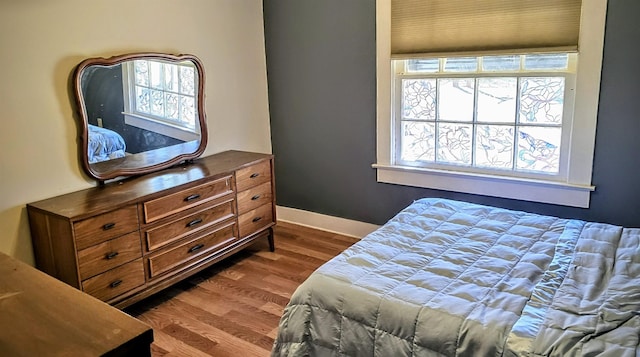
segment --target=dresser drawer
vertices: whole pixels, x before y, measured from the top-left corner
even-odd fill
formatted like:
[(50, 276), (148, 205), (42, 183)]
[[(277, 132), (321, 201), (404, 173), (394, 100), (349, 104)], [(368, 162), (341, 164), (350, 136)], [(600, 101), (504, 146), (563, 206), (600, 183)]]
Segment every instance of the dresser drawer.
[(77, 222), (73, 224), (77, 250), (80, 250), (119, 236), (128, 233), (138, 230), (138, 215), (136, 205), (127, 206), (127, 207), (103, 214)]
[(154, 278), (179, 266), (191, 262), (195, 262), (199, 258), (206, 258), (210, 256), (212, 251), (221, 249), (237, 240), (235, 232), (235, 223), (231, 223), (214, 230), (202, 237), (188, 241), (183, 244), (154, 256), (148, 259), (149, 277)]
[(79, 271), (81, 280), (84, 280), (98, 274), (111, 269), (142, 256), (141, 245), (138, 231), (89, 247), (78, 252)]
[(266, 160), (261, 162), (242, 169), (236, 171), (236, 187), (239, 192), (251, 187), (253, 187), (266, 182), (270, 182), (271, 178), (271, 162), (268, 160)]
[(179, 220), (169, 222), (169, 223), (148, 229), (145, 233), (146, 249), (150, 251), (157, 249), (165, 245), (178, 240), (186, 236), (200, 231), (225, 220), (234, 217), (235, 213), (234, 203), (236, 202), (232, 199), (216, 204), (216, 205), (190, 215)]
[(144, 268), (142, 262), (142, 258), (113, 269), (101, 274), (86, 280), (82, 282), (83, 291), (101, 300), (106, 301), (144, 284), (145, 283)]
[(272, 192), (271, 181), (269, 181), (244, 191), (238, 193), (238, 213), (242, 214), (272, 201)]
[(204, 203), (222, 196), (233, 193), (232, 180), (232, 176), (224, 176), (226, 177), (189, 189), (143, 203), (144, 218), (146, 223), (153, 222), (173, 214)]
[(265, 227), (269, 226), (273, 221), (272, 203), (268, 203), (257, 208), (244, 214), (240, 215), (238, 219), (239, 223), (239, 234), (241, 238), (243, 238), (252, 234)]

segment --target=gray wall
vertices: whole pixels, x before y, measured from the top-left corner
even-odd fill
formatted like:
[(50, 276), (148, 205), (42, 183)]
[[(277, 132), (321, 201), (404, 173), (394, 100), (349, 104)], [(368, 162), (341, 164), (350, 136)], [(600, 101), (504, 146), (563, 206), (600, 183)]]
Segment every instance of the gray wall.
[(275, 158), (277, 204), (281, 205), (380, 225), (415, 199), (426, 197), (442, 197), (544, 214), (640, 227), (640, 167), (637, 155), (640, 151), (640, 70), (640, 28), (636, 23), (640, 8), (640, 0), (609, 0), (594, 167), (593, 182), (597, 187), (592, 196), (589, 210), (378, 183), (375, 170), (370, 167), (376, 160), (375, 39), (375, 0), (264, 0), (265, 35), (273, 154)]

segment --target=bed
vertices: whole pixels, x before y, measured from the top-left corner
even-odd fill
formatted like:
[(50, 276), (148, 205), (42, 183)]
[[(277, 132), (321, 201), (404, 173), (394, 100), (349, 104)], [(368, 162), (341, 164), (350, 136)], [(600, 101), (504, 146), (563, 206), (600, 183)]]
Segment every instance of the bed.
[(95, 163), (107, 160), (123, 157), (126, 155), (126, 145), (122, 136), (116, 132), (105, 128), (89, 124), (88, 129), (89, 138), (88, 143), (88, 159), (89, 163)]
[(618, 357), (639, 356), (640, 312), (640, 230), (577, 220), (564, 219), (449, 200), (428, 198), (415, 201), (384, 225), (318, 269), (295, 291), (281, 318), (271, 356), (614, 356)]

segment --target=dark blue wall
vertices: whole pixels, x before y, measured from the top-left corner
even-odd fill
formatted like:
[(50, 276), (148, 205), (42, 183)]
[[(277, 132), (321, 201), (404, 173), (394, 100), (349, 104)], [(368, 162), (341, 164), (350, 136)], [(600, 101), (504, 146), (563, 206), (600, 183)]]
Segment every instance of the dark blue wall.
[(394, 185), (376, 182), (376, 172), (370, 165), (376, 161), (376, 135), (375, 0), (264, 0), (264, 18), (273, 152), (276, 157), (275, 164), (277, 201), (278, 205), (361, 221), (381, 224), (415, 199), (423, 197), (442, 197), (551, 215), (640, 227), (640, 139), (640, 28), (637, 24), (637, 16), (640, 12), (640, 0), (609, 0), (594, 164), (593, 183), (597, 187), (592, 196), (589, 210)]

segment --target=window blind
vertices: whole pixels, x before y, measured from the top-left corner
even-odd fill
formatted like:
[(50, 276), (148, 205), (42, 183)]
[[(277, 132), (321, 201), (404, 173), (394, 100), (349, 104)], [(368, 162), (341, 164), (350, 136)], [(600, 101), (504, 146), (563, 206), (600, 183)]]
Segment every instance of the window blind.
[(577, 52), (582, 0), (391, 0), (391, 53), (393, 58), (427, 57), (472, 54), (488, 54), (535, 52)]

